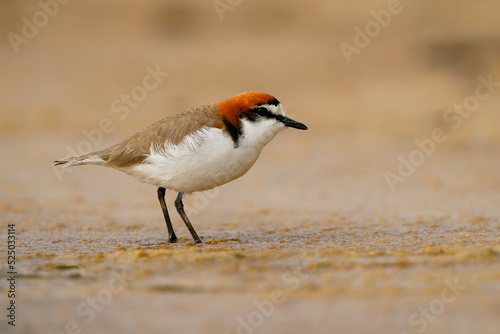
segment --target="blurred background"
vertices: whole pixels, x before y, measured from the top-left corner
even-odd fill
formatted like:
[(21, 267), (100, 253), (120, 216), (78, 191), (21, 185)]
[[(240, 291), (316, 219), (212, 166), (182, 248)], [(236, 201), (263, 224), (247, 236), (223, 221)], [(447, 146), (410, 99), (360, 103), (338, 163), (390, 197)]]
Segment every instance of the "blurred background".
[[(155, 243), (167, 238), (154, 189), (112, 170), (88, 167), (62, 171), (52, 167), (52, 161), (71, 154), (104, 148), (163, 117), (194, 106), (216, 102), (245, 91), (261, 91), (274, 95), (285, 105), (287, 114), (310, 127), (307, 132), (289, 130), (277, 136), (248, 175), (222, 188), (215, 198), (193, 197), (187, 200), (197, 231), (208, 238), (237, 238), (248, 243), (229, 247), (261, 251), (274, 247), (301, 248), (300, 236), (312, 232), (320, 246), (365, 249), (367, 238), (341, 243), (341, 229), (362, 228), (368, 238), (385, 241), (369, 246), (386, 250), (409, 246), (410, 253), (426, 245), (456, 244), (459, 239), (467, 246), (486, 245), (498, 250), (499, 197), (500, 101), (500, 2), (487, 0), (381, 1), (205, 1), (157, 0), (85, 1), (0, 1), (0, 146), (3, 158), (0, 170), (2, 220), (16, 223), (24, 238), (18, 251), (25, 256), (24, 272), (38, 279), (25, 284), (39, 293), (25, 305), (42, 305), (47, 300), (62, 302), (49, 322), (41, 311), (29, 323), (25, 315), (25, 332), (36, 332), (36, 323), (44, 323), (47, 330), (61, 330), (65, 308), (73, 310), (86, 292), (51, 295), (52, 281), (61, 275), (36, 263), (51, 263), (43, 256), (83, 256), (147, 242)], [(367, 306), (353, 322), (341, 322), (344, 332), (365, 330), (367, 325), (358, 319), (372, 319), (372, 329), (385, 333), (402, 329), (415, 332), (405, 319), (415, 308), (383, 301), (387, 314), (374, 314)], [(417, 149), (415, 141), (429, 139), (434, 129), (443, 129), (446, 139), (408, 176), (391, 188), (386, 172), (398, 175), (401, 161)], [(453, 331), (464, 332), (482, 323), (487, 333), (500, 305), (488, 297), (492, 291), (478, 288), (488, 311), (472, 321), (461, 321)], [(206, 332), (222, 332), (218, 327), (223, 321), (226, 332), (235, 331), (235, 316), (209, 323)], [(417, 243), (402, 247), (397, 232), (416, 227)], [(300, 330), (280, 322), (263, 328), (271, 332)], [(473, 103), (466, 117), (450, 110), (455, 104)], [(175, 225), (184, 244), (189, 243), (189, 235), (176, 216)], [(299, 316), (304, 310), (300, 297), (287, 311)], [(465, 311), (456, 305), (450, 319), (460, 319)], [(428, 331), (445, 332), (450, 322), (443, 322)], [(468, 230), (469, 239), (455, 236), (458, 227)], [(145, 88), (145, 77), (157, 79), (153, 89)], [(396, 322), (387, 319), (393, 310), (403, 312)], [(348, 286), (353, 278), (348, 273), (338, 284)], [(492, 285), (500, 270), (496, 268), (488, 277)], [(245, 292), (251, 291), (254, 278), (247, 278)], [(275, 286), (263, 278), (264, 292)], [(98, 284), (88, 270), (82, 277)], [(327, 314), (317, 322), (327, 325), (331, 319)], [(311, 309), (326, 302), (307, 301)], [(113, 326), (103, 320), (95, 329)], [(270, 230), (281, 230), (281, 235), (265, 235)], [(345, 310), (358, 309), (354, 301)], [(377, 298), (368, 300), (376, 309)], [(439, 278), (435, 291), (443, 288)], [(343, 305), (334, 309), (342, 315)], [(169, 192), (169, 206), (175, 195)], [(480, 227), (485, 235), (475, 234)]]
[[(91, 1), (62, 4), (48, 0), (44, 6), (35, 1), (2, 2), (1, 7), (1, 56), (2, 90), (0, 127), (4, 142), (17, 143), (21, 140), (38, 143), (53, 139), (53, 143), (34, 149), (23, 143), (23, 153), (36, 151), (49, 160), (67, 155), (67, 144), (74, 149), (88, 138), (81, 132), (98, 129), (100, 119), (111, 119), (113, 129), (104, 135), (91, 149), (102, 148), (163, 117), (193, 106), (219, 101), (244, 91), (264, 91), (276, 96), (286, 107), (289, 114), (308, 124), (312, 130), (306, 134), (286, 134), (289, 140), (311, 141), (307, 145), (308, 170), (319, 173), (322, 168), (330, 169), (328, 175), (335, 174), (334, 168), (356, 162), (363, 171), (385, 184), (384, 171), (396, 172), (399, 153), (406, 157), (415, 147), (414, 140), (427, 138), (436, 126), (445, 129), (449, 140), (438, 148), (442, 159), (448, 151), (452, 156), (476, 154), (492, 155), (497, 147), (500, 134), (496, 130), (499, 114), (497, 110), (499, 95), (494, 92), (455, 130), (442, 119), (447, 109), (474, 93), (479, 77), (500, 78), (500, 53), (499, 24), (496, 15), (499, 5), (492, 1), (470, 3), (465, 1), (402, 2), (383, 26), (374, 19), (388, 13), (389, 1), (367, 1), (349, 5), (342, 2), (320, 1), (313, 4), (299, 1), (273, 2), (254, 1), (249, 3), (162, 1)], [(142, 85), (148, 66), (168, 74), (157, 87), (140, 96), (140, 101), (133, 99), (126, 115), (115, 110), (124, 105), (123, 94), (130, 96), (134, 87)], [(440, 157), (431, 157), (406, 183), (398, 183), (399, 188), (421, 184), (422, 170)], [(347, 44), (356, 50), (346, 56), (341, 47)], [(359, 37), (359, 32), (370, 28), (369, 37)], [(82, 144), (78, 153), (83, 153), (88, 146)], [(373, 154), (366, 160), (362, 154)], [(313, 160), (327, 159), (322, 164)]]

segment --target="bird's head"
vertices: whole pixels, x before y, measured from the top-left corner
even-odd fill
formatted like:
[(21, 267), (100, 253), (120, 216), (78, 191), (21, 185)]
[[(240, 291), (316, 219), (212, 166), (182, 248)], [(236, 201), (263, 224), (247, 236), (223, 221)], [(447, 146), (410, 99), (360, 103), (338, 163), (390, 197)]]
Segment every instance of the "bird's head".
[(250, 137), (255, 140), (262, 140), (266, 142), (273, 138), (278, 132), (289, 127), (304, 130), (308, 130), (307, 126), (303, 124), (285, 116), (282, 105), (276, 98), (268, 94), (256, 92), (245, 92), (237, 95), (216, 104), (222, 116), (227, 129), (236, 142), (243, 136)]

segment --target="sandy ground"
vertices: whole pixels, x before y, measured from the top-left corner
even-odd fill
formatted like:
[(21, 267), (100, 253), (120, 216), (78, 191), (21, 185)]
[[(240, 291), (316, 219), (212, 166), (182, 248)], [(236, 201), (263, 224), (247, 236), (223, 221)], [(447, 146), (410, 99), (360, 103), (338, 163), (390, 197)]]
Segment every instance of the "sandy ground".
[[(354, 29), (374, 20), (369, 11), (387, 8), (385, 0), (353, 5), (324, 1), (306, 5), (300, 2), (243, 2), (219, 17), (212, 4), (152, 1), (94, 2), (62, 4), (53, 19), (15, 53), (7, 37), (1, 43), (2, 99), (0, 103), (0, 150), (2, 154), (0, 206), (2, 258), (1, 309), (8, 307), (7, 225), (16, 224), (16, 327), (9, 326), (2, 313), (1, 333), (412, 333), (498, 333), (500, 329), (500, 146), (498, 85), (484, 86), (484, 81), (500, 82), (500, 28), (496, 14), (500, 6), (486, 1), (472, 5), (464, 1), (402, 2), (403, 10), (348, 63), (338, 45), (343, 42), (354, 44)], [(204, 243), (196, 246), (173, 206), (175, 193), (167, 191), (167, 202), (179, 241), (170, 245), (154, 188), (113, 170), (93, 166), (62, 170), (53, 168), (51, 162), (71, 150), (100, 149), (163, 117), (191, 106), (213, 102), (246, 90), (268, 91), (284, 103), (288, 114), (309, 126), (309, 131), (286, 130), (273, 140), (247, 175), (221, 188), (185, 198), (186, 210)], [(158, 67), (169, 74), (127, 113), (113, 111), (113, 102), (141, 85), (149, 69)], [(1, 5), (1, 33), (21, 33), (23, 16), (30, 18), (41, 9), (36, 1)], [(466, 115), (446, 112), (456, 104), (474, 103)], [(102, 131), (100, 121), (109, 118), (113, 130)], [(387, 182), (387, 172), (400, 177), (398, 182)], [(401, 167), (401, 160), (419, 162)], [(417, 142), (426, 144), (427, 154)]]

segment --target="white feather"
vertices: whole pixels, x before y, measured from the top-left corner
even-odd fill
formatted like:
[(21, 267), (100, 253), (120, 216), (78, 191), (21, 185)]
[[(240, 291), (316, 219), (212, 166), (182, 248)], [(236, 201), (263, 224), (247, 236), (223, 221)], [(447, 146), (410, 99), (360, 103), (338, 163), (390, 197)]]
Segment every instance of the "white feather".
[(92, 155), (85, 158), (82, 162), (82, 163), (87, 164), (95, 164), (100, 165), (106, 162), (100, 157), (96, 155)]

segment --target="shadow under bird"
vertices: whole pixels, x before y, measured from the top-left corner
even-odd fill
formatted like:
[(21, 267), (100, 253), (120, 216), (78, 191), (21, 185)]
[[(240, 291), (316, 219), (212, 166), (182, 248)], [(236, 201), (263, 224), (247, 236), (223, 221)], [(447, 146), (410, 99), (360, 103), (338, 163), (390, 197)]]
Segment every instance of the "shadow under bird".
[(269, 94), (254, 92), (246, 92), (217, 103), (192, 108), (158, 121), (114, 145), (105, 149), (83, 155), (64, 158), (53, 163), (67, 167), (81, 165), (99, 165), (116, 169), (133, 176), (139, 181), (157, 186), (157, 194), (167, 226), (170, 242), (178, 241), (170, 220), (165, 200), (165, 190), (170, 189), (179, 193), (175, 201), (175, 207), (189, 230), (196, 244), (202, 242), (190, 222), (184, 210), (182, 199), (184, 194), (211, 189), (229, 182), (245, 174), (255, 162), (264, 146), (279, 132), (289, 127), (306, 130), (307, 126), (285, 116), (281, 103)]

